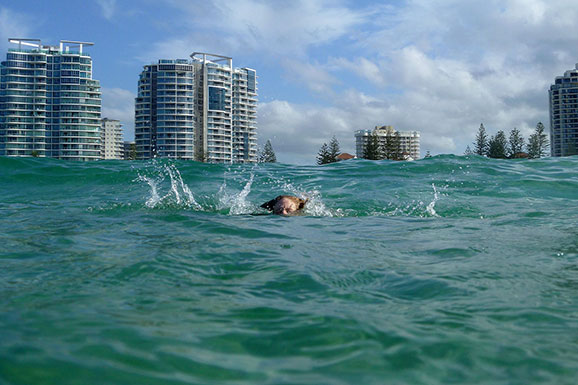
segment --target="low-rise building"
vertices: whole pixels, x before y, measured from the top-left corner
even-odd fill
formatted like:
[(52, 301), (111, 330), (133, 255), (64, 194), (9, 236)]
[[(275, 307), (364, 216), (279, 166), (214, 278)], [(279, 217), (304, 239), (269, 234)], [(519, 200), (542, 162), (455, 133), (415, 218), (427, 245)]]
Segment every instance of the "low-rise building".
[(119, 120), (106, 118), (102, 119), (101, 132), (101, 159), (123, 159), (124, 155), (123, 134), (122, 125)]
[(414, 160), (420, 158), (420, 131), (409, 131), (405, 132), (401, 131), (396, 131), (392, 126), (388, 125), (386, 126), (377, 126), (372, 130), (359, 130), (355, 132), (356, 146), (356, 154), (358, 158), (363, 158), (370, 136), (375, 134), (378, 138), (379, 144), (382, 148), (386, 146), (387, 139), (394, 137), (399, 133), (401, 154), (405, 160)]

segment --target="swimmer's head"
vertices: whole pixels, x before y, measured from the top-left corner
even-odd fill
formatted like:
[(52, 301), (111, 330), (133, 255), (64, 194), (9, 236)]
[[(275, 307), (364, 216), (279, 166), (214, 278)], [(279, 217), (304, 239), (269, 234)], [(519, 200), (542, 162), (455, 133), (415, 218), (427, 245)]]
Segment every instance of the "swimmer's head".
[(264, 203), (261, 207), (273, 212), (274, 214), (281, 215), (291, 215), (296, 213), (303, 209), (307, 201), (294, 196), (281, 195), (270, 201)]

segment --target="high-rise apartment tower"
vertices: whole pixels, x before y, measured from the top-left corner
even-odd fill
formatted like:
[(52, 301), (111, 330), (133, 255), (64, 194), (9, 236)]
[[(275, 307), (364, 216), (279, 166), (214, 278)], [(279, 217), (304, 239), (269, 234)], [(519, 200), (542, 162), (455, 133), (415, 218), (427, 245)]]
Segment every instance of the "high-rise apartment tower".
[(12, 43), (17, 44), (18, 48), (8, 50), (6, 58), (0, 65), (0, 156), (33, 156), (86, 161), (100, 159), (100, 135), (101, 95), (99, 81), (92, 79), (92, 59), (83, 49), (93, 43), (60, 40), (59, 46), (43, 45), (39, 39), (8, 39)]
[(257, 98), (256, 70), (245, 68), (233, 68), (231, 57), (196, 52), (191, 55), (191, 60), (159, 60), (159, 63), (145, 66), (139, 80), (135, 114), (135, 134), (137, 158), (142, 159), (161, 157), (188, 159), (216, 163), (232, 163), (257, 162), (256, 116)]
[(135, 105), (135, 136), (137, 159), (147, 159), (156, 157), (167, 158), (194, 159), (194, 132), (195, 120), (194, 78), (195, 72), (193, 66), (188, 60), (161, 60), (156, 64), (146, 65), (140, 75), (138, 86), (138, 93)]
[(578, 63), (575, 69), (566, 71), (563, 76), (556, 77), (554, 84), (552, 84), (549, 91), (550, 111), (550, 138), (551, 156), (556, 157), (575, 155), (578, 154)]
[(256, 130), (257, 108), (257, 92), (256, 71), (248, 68), (242, 68), (240, 69), (235, 69), (233, 75), (233, 103), (232, 110), (233, 116), (232, 120), (233, 128), (233, 162), (241, 163), (257, 161), (257, 134)]

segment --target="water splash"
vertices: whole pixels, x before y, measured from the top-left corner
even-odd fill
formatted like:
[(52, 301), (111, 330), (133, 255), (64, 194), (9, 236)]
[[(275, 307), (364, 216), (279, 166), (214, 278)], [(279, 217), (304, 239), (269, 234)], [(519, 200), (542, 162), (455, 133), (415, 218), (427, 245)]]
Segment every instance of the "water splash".
[(254, 179), (254, 174), (251, 173), (250, 177), (240, 192), (229, 194), (227, 190), (226, 177), (218, 192), (219, 200), (218, 207), (220, 210), (227, 209), (229, 210), (229, 215), (252, 214), (256, 209), (255, 205), (248, 201), (247, 198), (251, 190)]
[[(153, 176), (143, 175), (139, 174), (137, 180), (147, 183), (150, 188), (150, 195), (145, 204), (148, 208), (154, 208), (166, 205), (171, 205), (183, 206), (197, 210), (202, 210), (201, 205), (197, 203), (189, 187), (185, 184), (179, 171), (174, 165), (164, 165), (157, 171), (157, 175)], [(168, 175), (170, 187), (166, 194), (162, 195), (158, 192), (164, 187), (164, 182)]]
[(434, 183), (432, 183), (432, 187), (434, 192), (434, 196), (432, 201), (427, 205), (426, 209), (428, 213), (429, 214), (434, 217), (439, 217), (439, 216), (435, 210), (435, 205), (438, 200), (439, 200), (439, 196), (438, 192)]
[(157, 186), (164, 178), (160, 180), (148, 177), (140, 174), (137, 180), (144, 182), (148, 184), (150, 188), (150, 196), (148, 200), (147, 200), (145, 204), (147, 207), (154, 208), (161, 200), (160, 195), (159, 197)]
[[(440, 217), (435, 207), (441, 196), (439, 187), (432, 183), (433, 198), (412, 199), (408, 201), (406, 194), (393, 194), (391, 202), (381, 205), (377, 202), (371, 202), (351, 207), (351, 200), (341, 201), (343, 207), (329, 206), (322, 194), (323, 187), (318, 185), (302, 185), (280, 175), (267, 173), (265, 178), (259, 174), (259, 169), (250, 169), (229, 168), (222, 174), (222, 182), (216, 192), (207, 190), (207, 186), (201, 185), (189, 187), (184, 181), (180, 171), (175, 164), (154, 165), (152, 172), (139, 174), (138, 180), (147, 184), (149, 188), (149, 195), (144, 204), (150, 208), (177, 207), (191, 208), (197, 211), (213, 212), (228, 215), (242, 215), (265, 212), (259, 207), (261, 203), (278, 195), (293, 195), (308, 201), (302, 213), (306, 216), (325, 217), (378, 216), (401, 216)], [(422, 192), (431, 198), (431, 190)]]
[(307, 200), (304, 210), (304, 214), (313, 216), (336, 217), (341, 217), (345, 215), (341, 209), (337, 209), (333, 210), (328, 208), (325, 204), (322, 199), (321, 194), (318, 190), (311, 190), (303, 193), (301, 197)]

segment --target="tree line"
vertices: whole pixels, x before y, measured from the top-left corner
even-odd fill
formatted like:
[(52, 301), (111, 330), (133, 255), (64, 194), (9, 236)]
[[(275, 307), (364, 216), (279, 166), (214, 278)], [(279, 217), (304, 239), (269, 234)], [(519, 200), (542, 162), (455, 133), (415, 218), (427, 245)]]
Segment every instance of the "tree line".
[(545, 129), (543, 124), (540, 121), (536, 126), (534, 133), (529, 136), (527, 143), (517, 128), (512, 129), (508, 137), (502, 130), (498, 131), (495, 135), (489, 137), (483, 124), (481, 124), (473, 144), (473, 149), (468, 145), (464, 154), (469, 155), (474, 154), (491, 158), (500, 158), (504, 159), (519, 158), (540, 158), (547, 155), (549, 144), (548, 136), (544, 133)]

